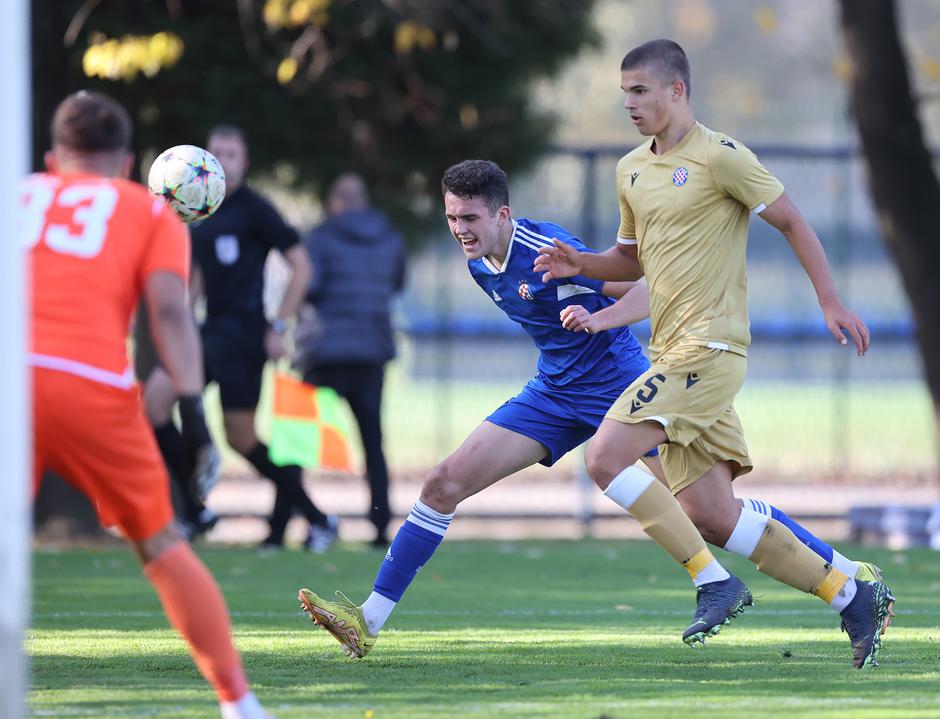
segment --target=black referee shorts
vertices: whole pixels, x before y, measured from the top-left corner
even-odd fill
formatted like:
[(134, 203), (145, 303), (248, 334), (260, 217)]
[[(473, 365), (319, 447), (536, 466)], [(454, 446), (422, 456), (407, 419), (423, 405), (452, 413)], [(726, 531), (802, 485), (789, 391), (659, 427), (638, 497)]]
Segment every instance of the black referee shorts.
[(264, 341), (267, 324), (263, 317), (226, 316), (208, 319), (201, 329), (206, 384), (215, 381), (219, 385), (221, 405), (224, 410), (255, 410), (260, 398), (263, 370), (267, 358)]

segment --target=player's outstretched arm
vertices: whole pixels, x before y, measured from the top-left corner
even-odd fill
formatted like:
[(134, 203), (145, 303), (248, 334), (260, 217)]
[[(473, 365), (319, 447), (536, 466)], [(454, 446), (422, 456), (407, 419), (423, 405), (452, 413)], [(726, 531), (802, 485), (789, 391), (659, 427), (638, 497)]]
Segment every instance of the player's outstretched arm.
[(535, 272), (541, 272), (543, 282), (577, 275), (605, 281), (635, 281), (644, 275), (643, 270), (637, 258), (636, 245), (628, 245), (618, 244), (602, 253), (586, 252), (580, 251), (556, 238), (552, 239), (554, 247), (542, 247), (534, 263)]
[(845, 332), (851, 337), (859, 356), (863, 356), (869, 347), (870, 337), (868, 328), (858, 316), (841, 303), (824, 251), (817, 235), (785, 193), (759, 213), (760, 217), (784, 234), (814, 286), (828, 329), (842, 345), (848, 345)]
[(206, 424), (201, 394), (204, 384), (201, 344), (187, 295), (185, 282), (179, 274), (166, 271), (158, 271), (148, 275), (145, 292), (150, 315), (151, 331), (163, 366), (169, 376), (178, 400), (186, 477), (193, 485), (194, 490), (203, 500), (218, 479), (219, 459)]
[(619, 297), (617, 303), (591, 314), (582, 305), (571, 305), (563, 309), (560, 316), (564, 328), (574, 332), (583, 331), (591, 334), (617, 327), (633, 324), (649, 317), (648, 289), (644, 283), (605, 283), (601, 293), (611, 297)]

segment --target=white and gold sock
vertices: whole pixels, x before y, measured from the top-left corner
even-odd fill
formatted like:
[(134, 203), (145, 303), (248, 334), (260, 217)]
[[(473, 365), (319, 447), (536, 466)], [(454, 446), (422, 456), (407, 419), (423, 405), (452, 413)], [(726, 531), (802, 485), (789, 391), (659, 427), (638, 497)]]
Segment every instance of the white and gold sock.
[(626, 468), (618, 474), (604, 492), (607, 497), (626, 510), (639, 522), (645, 533), (687, 570), (696, 586), (726, 579), (731, 576), (712, 554), (698, 531), (669, 490), (651, 474), (634, 465)]

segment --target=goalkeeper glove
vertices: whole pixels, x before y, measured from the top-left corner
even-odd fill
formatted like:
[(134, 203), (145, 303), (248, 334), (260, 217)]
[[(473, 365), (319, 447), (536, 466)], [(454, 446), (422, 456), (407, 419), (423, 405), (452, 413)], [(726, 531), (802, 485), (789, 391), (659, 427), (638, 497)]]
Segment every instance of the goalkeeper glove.
[(183, 443), (184, 476), (194, 497), (203, 503), (219, 480), (220, 468), (220, 457), (212, 441), (205, 419), (204, 410), (201, 395), (190, 395), (179, 398), (178, 403), (181, 422), (181, 432)]

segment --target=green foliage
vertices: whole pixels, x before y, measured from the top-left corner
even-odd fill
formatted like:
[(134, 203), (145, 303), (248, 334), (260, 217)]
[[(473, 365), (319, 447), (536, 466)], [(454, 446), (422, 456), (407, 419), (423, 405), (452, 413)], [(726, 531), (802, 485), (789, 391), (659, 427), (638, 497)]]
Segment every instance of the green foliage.
[[(937, 588), (940, 568), (929, 549), (900, 553), (840, 546), (845, 553), (879, 562), (898, 597), (897, 616), (884, 641), (880, 667), (860, 672), (849, 667), (850, 646), (834, 612), (819, 600), (769, 580), (741, 558), (722, 554), (721, 561), (750, 584), (758, 603), (699, 651), (687, 648), (678, 639), (694, 611), (694, 591), (686, 573), (649, 541), (462, 542), (448, 540), (419, 576), (390, 619), (373, 652), (363, 661), (346, 660), (335, 641), (297, 611), (296, 590), (304, 584), (326, 595), (339, 588), (357, 602), (367, 595), (382, 554), (359, 545), (343, 545), (321, 557), (294, 550), (265, 557), (247, 549), (200, 549), (222, 587), (234, 615), (234, 632), (248, 675), (262, 700), (281, 718), (405, 719), (450, 717), (576, 719), (661, 719), (668, 717), (819, 719), (908, 719), (940, 716)], [(213, 716), (213, 696), (163, 616), (158, 601), (128, 551), (39, 551), (34, 557), (34, 609), (26, 646), (32, 670), (29, 699), (33, 716), (159, 717), (191, 718)]]
[[(351, 168), (367, 176), (378, 202), (404, 220), (438, 219), (439, 177), (448, 165), (471, 156), (493, 159), (510, 172), (527, 167), (545, 147), (553, 128), (553, 115), (532, 106), (533, 83), (557, 72), (565, 61), (598, 38), (591, 24), (592, 0), (544, 0), (540, 2), (511, 2), (507, 0), (443, 0), (390, 3), (377, 0), (272, 0), (242, 3), (225, 0), (119, 2), (86, 3), (93, 8), (68, 47), (62, 44), (68, 26), (87, 4), (76, 0), (34, 0), (34, 88), (38, 118), (37, 152), (49, 143), (45, 127), (55, 103), (67, 92), (86, 87), (115, 95), (132, 111), (137, 125), (136, 148), (144, 153), (186, 142), (202, 145), (208, 128), (223, 121), (245, 127), (250, 139), (253, 171), (287, 185), (320, 191), (336, 175)], [(116, 81), (85, 77), (82, 55), (94, 39), (153, 34), (162, 31), (177, 35), (185, 47), (179, 61), (149, 77), (142, 74)]]

